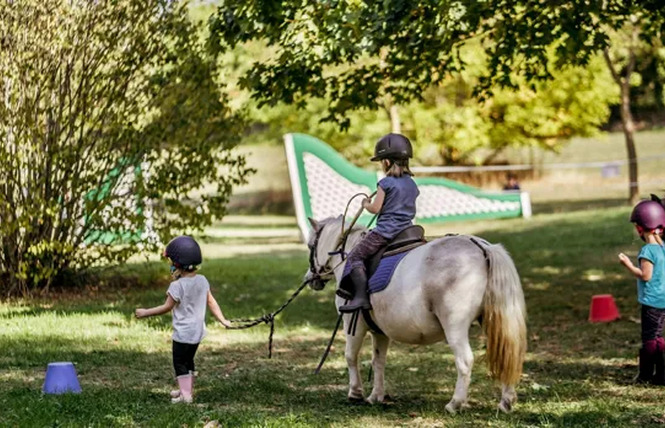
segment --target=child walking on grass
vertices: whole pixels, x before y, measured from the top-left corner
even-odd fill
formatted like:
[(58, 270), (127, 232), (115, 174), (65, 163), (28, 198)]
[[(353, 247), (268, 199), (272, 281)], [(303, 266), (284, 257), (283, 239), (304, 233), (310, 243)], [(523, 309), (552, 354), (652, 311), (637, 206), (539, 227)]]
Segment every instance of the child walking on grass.
[(171, 391), (172, 403), (180, 402), (191, 403), (193, 399), (193, 394), (195, 370), (194, 357), (201, 341), (205, 335), (205, 324), (206, 306), (210, 309), (215, 318), (226, 327), (231, 326), (223, 314), (217, 302), (211, 293), (209, 284), (205, 276), (195, 273), (202, 260), (201, 250), (197, 242), (189, 236), (180, 236), (173, 239), (167, 246), (163, 255), (169, 259), (171, 264), (170, 269), (174, 280), (169, 286), (165, 303), (159, 306), (148, 309), (140, 308), (136, 309), (135, 314), (137, 318), (142, 318), (172, 312), (172, 323), (173, 327), (172, 344), (173, 364), (178, 385), (178, 390)]
[(620, 262), (637, 278), (638, 300), (641, 305), (641, 312), (642, 346), (639, 352), (639, 371), (636, 381), (640, 383), (650, 383), (658, 385), (665, 385), (665, 340), (663, 336), (663, 327), (665, 323), (665, 248), (663, 244), (662, 236), (665, 225), (665, 208), (657, 201), (643, 200), (635, 206), (630, 217), (630, 221), (635, 224), (636, 231), (645, 243), (637, 257), (639, 266), (635, 266), (625, 254), (619, 253)]

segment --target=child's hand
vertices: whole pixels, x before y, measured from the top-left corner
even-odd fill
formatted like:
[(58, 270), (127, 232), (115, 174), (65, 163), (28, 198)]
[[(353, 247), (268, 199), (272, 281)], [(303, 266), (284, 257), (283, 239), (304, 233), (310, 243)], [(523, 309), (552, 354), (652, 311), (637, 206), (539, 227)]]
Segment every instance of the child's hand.
[(220, 322), (224, 327), (229, 328), (232, 326), (231, 322), (227, 321), (229, 320), (223, 319), (225, 320), (221, 320)]
[(146, 316), (147, 310), (142, 308), (138, 308), (135, 310), (135, 314), (136, 318), (142, 318)]
[(620, 253), (618, 256), (621, 263), (626, 266), (632, 266), (632, 263), (629, 257), (624, 254), (625, 253)]
[(368, 205), (372, 204), (371, 203), (371, 199), (369, 198), (365, 198), (364, 200), (363, 198), (362, 204), (361, 202), (362, 208), (366, 209)]

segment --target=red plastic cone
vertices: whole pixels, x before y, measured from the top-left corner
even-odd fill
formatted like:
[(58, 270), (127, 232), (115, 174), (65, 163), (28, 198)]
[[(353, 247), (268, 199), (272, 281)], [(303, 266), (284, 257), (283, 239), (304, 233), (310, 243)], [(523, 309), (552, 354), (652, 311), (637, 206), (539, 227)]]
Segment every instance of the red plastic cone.
[(590, 322), (609, 322), (621, 318), (613, 296), (609, 294), (604, 294), (602, 295), (596, 295), (592, 296), (590, 308), (589, 319)]

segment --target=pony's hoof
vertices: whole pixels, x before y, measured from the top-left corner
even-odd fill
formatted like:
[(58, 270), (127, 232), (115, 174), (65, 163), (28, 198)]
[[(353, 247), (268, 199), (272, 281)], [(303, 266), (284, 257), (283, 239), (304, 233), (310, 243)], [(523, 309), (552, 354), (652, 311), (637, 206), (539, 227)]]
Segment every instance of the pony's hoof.
[(461, 410), (469, 408), (469, 404), (465, 402), (456, 402), (455, 400), (451, 400), (445, 407), (445, 410), (454, 415), (455, 414), (460, 410)]
[(510, 400), (502, 399), (499, 404), (498, 407), (499, 410), (504, 413), (510, 413), (512, 410), (513, 404), (512, 400)]
[(367, 401), (371, 404), (383, 403), (385, 401), (385, 397), (381, 395), (379, 395), (371, 394), (367, 399)]
[(347, 398), (347, 402), (354, 405), (365, 404), (365, 400), (362, 396), (360, 397), (352, 396), (348, 396)]

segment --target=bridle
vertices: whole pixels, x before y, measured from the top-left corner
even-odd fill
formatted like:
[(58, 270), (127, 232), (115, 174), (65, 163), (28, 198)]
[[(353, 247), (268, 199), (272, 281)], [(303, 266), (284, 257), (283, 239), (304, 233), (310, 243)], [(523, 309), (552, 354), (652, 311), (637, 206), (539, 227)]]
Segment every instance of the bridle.
[[(319, 281), (325, 283), (333, 277), (335, 269), (345, 261), (345, 254), (340, 250), (348, 237), (348, 233), (341, 236), (334, 250), (328, 253), (328, 257), (326, 261), (323, 265), (320, 265), (316, 256), (316, 252), (318, 248), (319, 241), (325, 225), (319, 229), (316, 230), (313, 243), (310, 247), (309, 262), (309, 271), (311, 275), (310, 281)], [(342, 255), (342, 260), (331, 269), (330, 263), (334, 255)]]
[[(319, 241), (324, 227), (319, 228), (321, 229), (316, 230), (314, 240), (310, 247), (309, 262), (309, 272), (311, 273), (313, 281), (323, 281), (323, 276), (328, 276), (330, 272), (327, 267), (329, 260), (322, 266), (319, 265), (316, 255), (317, 250)], [(326, 282), (327, 280), (330, 278), (326, 278)]]

